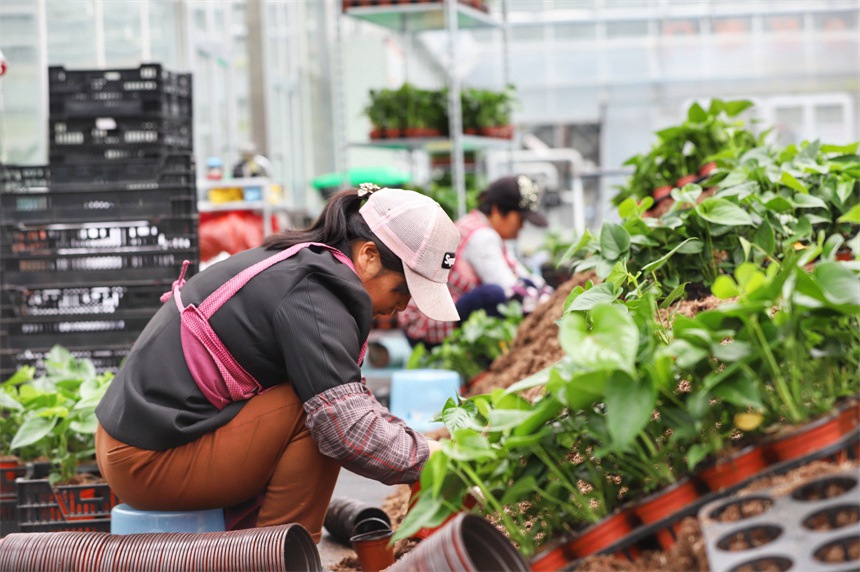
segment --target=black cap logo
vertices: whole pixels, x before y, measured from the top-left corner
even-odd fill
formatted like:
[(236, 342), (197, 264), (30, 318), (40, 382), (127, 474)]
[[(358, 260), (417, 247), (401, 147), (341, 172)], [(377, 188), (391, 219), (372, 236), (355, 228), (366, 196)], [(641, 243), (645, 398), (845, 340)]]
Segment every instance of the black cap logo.
[(442, 268), (447, 269), (451, 269), (455, 262), (455, 253), (449, 252), (445, 252), (442, 263)]

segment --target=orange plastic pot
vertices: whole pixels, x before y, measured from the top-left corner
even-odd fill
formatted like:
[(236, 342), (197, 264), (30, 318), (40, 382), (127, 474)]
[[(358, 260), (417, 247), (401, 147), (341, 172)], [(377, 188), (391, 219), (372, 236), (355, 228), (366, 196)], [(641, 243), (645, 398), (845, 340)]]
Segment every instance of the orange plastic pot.
[[(634, 514), (646, 525), (670, 518), (697, 500), (700, 496), (695, 483), (688, 479), (683, 479), (643, 499), (633, 507)], [(657, 531), (656, 536), (659, 543), (665, 549), (669, 549), (674, 544), (679, 522), (667, 522), (667, 526)]]
[(768, 462), (763, 447), (752, 446), (743, 449), (726, 458), (717, 460), (699, 471), (698, 475), (706, 484), (710, 490), (716, 492), (733, 486), (759, 473), (768, 467)]
[(672, 186), (667, 185), (658, 187), (653, 190), (652, 195), (655, 201), (655, 202), (659, 202), (669, 197), (673, 188)]
[(395, 559), (393, 547), (390, 543), (390, 539), (394, 532), (394, 530), (377, 530), (356, 535), (349, 538), (357, 555), (361, 568), (365, 572), (377, 572), (386, 569), (394, 563)]
[(697, 175), (687, 175), (680, 178), (676, 183), (676, 188), (681, 188), (685, 185), (690, 183), (694, 183), (698, 179)]
[(782, 437), (778, 438), (769, 444), (768, 451), (772, 459), (776, 462), (783, 462), (799, 458), (818, 451), (839, 441), (844, 435), (843, 428), (847, 423), (840, 419), (840, 414), (832, 414), (801, 427)]
[(573, 539), (566, 547), (569, 555), (575, 558), (582, 558), (596, 553), (618, 542), (634, 531), (635, 525), (628, 510), (622, 510), (616, 512), (584, 530)]
[(701, 166), (698, 173), (700, 177), (705, 177), (709, 175), (714, 172), (717, 168), (717, 162), (710, 162)]

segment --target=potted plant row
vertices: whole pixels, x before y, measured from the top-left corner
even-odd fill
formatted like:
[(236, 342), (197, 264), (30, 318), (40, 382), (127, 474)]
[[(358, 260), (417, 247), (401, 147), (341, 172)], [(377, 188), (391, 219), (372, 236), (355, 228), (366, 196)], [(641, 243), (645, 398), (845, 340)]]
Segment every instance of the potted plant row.
[[(860, 352), (860, 296), (857, 264), (841, 263), (836, 255), (844, 249), (860, 254), (860, 161), (856, 145), (830, 146), (809, 142), (781, 149), (754, 146), (742, 154), (732, 168), (722, 171), (713, 196), (699, 202), (702, 189), (695, 184), (673, 190), (674, 205), (659, 219), (644, 217), (654, 199), (628, 197), (619, 204), (620, 223), (605, 223), (597, 237), (587, 232), (564, 253), (575, 271), (594, 269), (603, 282), (573, 289), (558, 323), (560, 344), (567, 354), (556, 366), (504, 390), (448, 403), (441, 416), (451, 435), (422, 477), (422, 492), (397, 534), (402, 536), (431, 518), (440, 521), (463, 506), (456, 501), (466, 490), (478, 490), (476, 509), (493, 516), (525, 554), (534, 554), (541, 542), (562, 537), (561, 550), (571, 551), (572, 541), (607, 521), (637, 525), (653, 519), (661, 542), (670, 544), (675, 515), (649, 517), (643, 511), (646, 503), (681, 489), (689, 503), (694, 493), (727, 491), (743, 480), (740, 468), (758, 471), (816, 454), (813, 450), (842, 447), (857, 435)], [(724, 302), (693, 317), (668, 314), (673, 303), (692, 292), (711, 292)], [(783, 445), (809, 429), (813, 433), (799, 439), (806, 448), (788, 453)], [(521, 397), (523, 390), (543, 386), (543, 397), (534, 403)], [(734, 481), (707, 478), (729, 467)]]
[[(398, 89), (370, 90), (370, 101), (364, 112), (371, 122), (372, 127), (370, 139), (388, 139), (447, 136), (449, 121), (447, 109), (447, 90), (422, 90), (406, 82)], [(510, 86), (502, 91), (467, 89), (461, 93), (464, 133), (499, 138), (513, 138), (511, 115), (516, 99), (514, 88)]]
[(109, 530), (110, 509), (120, 501), (96, 472), (94, 436), (97, 424), (94, 411), (114, 376), (111, 372), (98, 374), (91, 360), (75, 358), (66, 348), (54, 346), (45, 358), (45, 375), (36, 376), (35, 367), (23, 366), (0, 386), (0, 417), (4, 449), (16, 454), (19, 465), (14, 469), (15, 479), (11, 484), (4, 478), (4, 498), (9, 492), (5, 489), (14, 484), (17, 512), (17, 528), (22, 531)]

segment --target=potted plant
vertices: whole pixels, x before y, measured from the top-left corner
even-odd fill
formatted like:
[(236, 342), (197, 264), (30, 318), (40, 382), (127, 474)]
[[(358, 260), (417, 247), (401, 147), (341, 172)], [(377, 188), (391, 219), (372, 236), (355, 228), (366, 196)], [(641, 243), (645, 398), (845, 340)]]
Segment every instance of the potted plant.
[[(24, 367), (2, 385), (0, 407), (7, 419), (14, 419), (17, 426), (9, 447), (35, 470), (34, 460), (48, 459), (48, 477), (19, 479), (17, 483), (20, 527), (24, 532), (50, 525), (50, 530), (85, 529), (91, 519), (102, 519), (101, 524), (94, 525), (97, 529), (108, 530), (103, 520), (109, 518), (110, 508), (119, 502), (105, 483), (92, 483), (97, 477), (80, 475), (81, 465), (95, 466), (94, 438), (97, 422), (94, 411), (113, 377), (113, 373), (97, 374), (91, 360), (74, 358), (66, 348), (56, 346), (47, 354), (45, 375), (36, 377), (34, 367)], [(90, 483), (85, 485), (75, 484), (82, 481)]]

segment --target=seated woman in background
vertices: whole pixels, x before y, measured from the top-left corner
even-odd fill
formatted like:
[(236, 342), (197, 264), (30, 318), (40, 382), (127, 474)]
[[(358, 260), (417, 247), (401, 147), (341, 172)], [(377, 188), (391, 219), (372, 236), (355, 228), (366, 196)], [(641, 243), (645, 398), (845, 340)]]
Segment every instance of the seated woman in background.
[[(460, 234), (460, 243), (449, 275), (448, 286), (462, 322), (474, 311), (483, 309), (491, 316), (500, 316), (497, 307), (511, 300), (519, 300), (523, 305), (524, 313), (529, 313), (552, 292), (541, 277), (531, 272), (508, 251), (505, 241), (517, 238), (526, 221), (540, 227), (547, 227), (547, 217), (539, 211), (539, 188), (528, 177), (520, 175), (503, 177), (493, 182), (479, 195), (477, 208), (455, 222)], [(459, 322), (442, 322), (433, 320), (422, 313), (413, 302), (398, 315), (398, 323), (412, 346), (422, 343), (428, 348), (438, 345), (458, 326)]]

